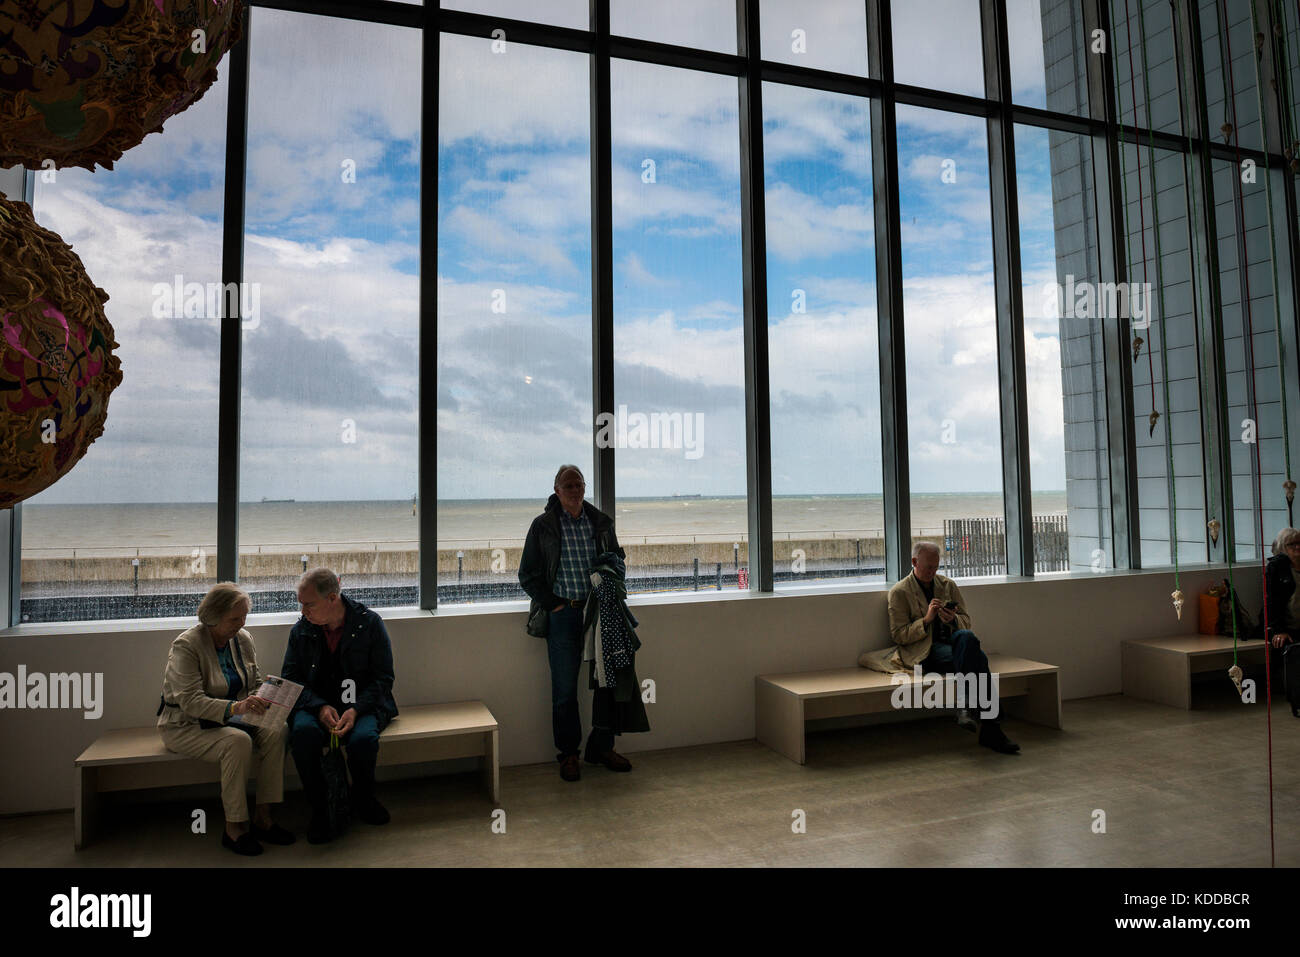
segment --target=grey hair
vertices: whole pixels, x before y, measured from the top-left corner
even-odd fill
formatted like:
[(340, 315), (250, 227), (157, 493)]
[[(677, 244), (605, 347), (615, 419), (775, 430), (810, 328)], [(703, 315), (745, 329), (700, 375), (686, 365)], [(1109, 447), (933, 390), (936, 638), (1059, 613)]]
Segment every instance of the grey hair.
[(553, 485), (558, 487), (560, 480), (564, 473), (571, 470), (577, 472), (579, 476), (585, 484), (585, 477), (580, 469), (577, 465), (569, 464), (565, 464), (560, 467), (556, 474)]
[(305, 585), (311, 585), (320, 597), (325, 598), (331, 595), (338, 594), (340, 590), (340, 584), (338, 576), (331, 570), (325, 567), (318, 567), (307, 571), (300, 578), (298, 582), (299, 589)]
[(1273, 548), (1274, 554), (1283, 554), (1287, 546), (1293, 542), (1300, 540), (1300, 530), (1290, 527), (1282, 529), (1278, 534), (1274, 542)]
[(231, 610), (242, 602), (249, 604), (251, 611), (251, 601), (247, 593), (231, 582), (221, 582), (211, 587), (198, 606), (197, 615), (200, 622), (209, 627), (217, 626)]
[(913, 544), (911, 555), (912, 559), (918, 557), (922, 551), (932, 550), (937, 557), (941, 557), (941, 551), (939, 547), (936, 543), (928, 541), (918, 541)]

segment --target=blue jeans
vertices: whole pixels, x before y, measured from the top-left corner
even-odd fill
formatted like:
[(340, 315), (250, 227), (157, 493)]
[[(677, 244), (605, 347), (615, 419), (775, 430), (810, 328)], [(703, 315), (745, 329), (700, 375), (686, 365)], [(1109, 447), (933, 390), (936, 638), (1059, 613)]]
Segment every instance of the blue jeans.
[[(553, 737), (558, 753), (557, 760), (578, 754), (582, 736), (577, 694), (585, 641), (582, 609), (567, 606), (559, 611), (550, 611), (547, 644), (551, 677)], [(588, 754), (599, 754), (613, 749), (614, 737), (609, 729), (593, 727), (587, 744)], [(595, 695), (613, 695), (612, 689), (596, 689)]]
[(929, 654), (922, 664), (923, 672), (953, 673), (962, 675), (971, 673), (989, 675), (989, 664), (987, 656), (982, 650), (978, 638), (971, 630), (961, 629), (951, 634), (949, 642), (934, 641)]
[[(329, 734), (316, 717), (305, 710), (300, 710), (294, 713), (290, 727), (289, 744), (306, 796), (314, 809), (324, 807), (326, 800), (326, 787), (321, 766), (321, 751), (329, 743)], [(379, 743), (379, 735), (387, 721), (382, 722), (375, 713), (359, 716), (351, 730), (339, 739), (346, 748), (347, 761), (354, 794), (357, 799), (364, 799), (373, 795), (374, 775)]]

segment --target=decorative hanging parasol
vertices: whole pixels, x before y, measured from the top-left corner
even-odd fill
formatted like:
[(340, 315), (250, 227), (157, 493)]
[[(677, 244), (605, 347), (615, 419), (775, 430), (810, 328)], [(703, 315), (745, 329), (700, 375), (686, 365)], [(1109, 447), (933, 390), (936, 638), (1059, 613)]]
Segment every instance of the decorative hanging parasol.
[(89, 278), (80, 259), (58, 235), (36, 224), (29, 205), (0, 198), (0, 261), (6, 265), (0, 276), (0, 509), (13, 506), (52, 485), (85, 455), (91, 443), (103, 433), (109, 395), (122, 379), (119, 360), (112, 353), (117, 346), (103, 307), (109, 296)]
[(217, 64), (240, 36), (243, 0), (5, 0), (0, 5), (0, 167), (19, 165), (34, 169), (78, 166), (93, 171), (97, 163), (111, 170), (117, 159), (202, 97), (217, 77)]

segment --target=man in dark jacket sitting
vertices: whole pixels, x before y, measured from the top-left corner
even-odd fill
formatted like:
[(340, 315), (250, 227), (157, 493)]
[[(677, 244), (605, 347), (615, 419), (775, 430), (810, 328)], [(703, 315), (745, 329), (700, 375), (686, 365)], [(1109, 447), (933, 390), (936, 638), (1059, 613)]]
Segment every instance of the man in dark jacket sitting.
[(373, 794), (379, 734), (398, 711), (392, 692), (394, 670), (390, 641), (381, 617), (360, 603), (341, 594), (339, 577), (328, 568), (317, 568), (303, 574), (296, 591), (303, 615), (291, 631), (281, 676), (304, 686), (290, 719), (290, 747), (312, 811), (307, 839), (312, 843), (324, 843), (332, 837), (320, 754), (333, 732), (345, 746), (352, 783), (351, 806), (362, 820), (379, 826), (388, 822), (391, 816)]
[[(1274, 544), (1275, 554), (1269, 558), (1266, 568), (1267, 619), (1268, 631), (1266, 637), (1272, 647), (1284, 651), (1279, 657), (1300, 654), (1293, 646), (1300, 635), (1300, 590), (1296, 586), (1296, 579), (1300, 571), (1300, 530), (1287, 527), (1280, 532)], [(1300, 688), (1287, 684), (1286, 691), (1294, 716), (1300, 717)]]
[[(519, 581), (531, 600), (527, 634), (547, 639), (552, 688), (553, 733), (562, 779), (575, 782), (580, 776), (579, 747), (582, 738), (576, 688), (585, 651), (584, 606), (592, 587), (589, 574), (597, 556), (609, 551), (625, 556), (614, 533), (613, 520), (584, 499), (586, 485), (581, 470), (575, 465), (562, 465), (555, 478), (553, 491), (542, 514), (534, 519), (527, 534), (519, 570)], [(613, 750), (614, 736), (611, 728), (593, 726), (586, 748), (586, 760), (616, 771), (631, 771), (630, 761)], [(608, 700), (593, 708), (593, 715), (614, 711)], [(612, 696), (614, 690), (600, 687), (594, 695)]]

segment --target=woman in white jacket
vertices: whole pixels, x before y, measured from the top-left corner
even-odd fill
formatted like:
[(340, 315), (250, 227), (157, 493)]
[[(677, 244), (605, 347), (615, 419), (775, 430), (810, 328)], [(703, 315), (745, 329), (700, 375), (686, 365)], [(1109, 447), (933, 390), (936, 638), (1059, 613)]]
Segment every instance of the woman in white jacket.
[[(269, 805), (282, 801), (286, 729), (284, 721), (271, 728), (227, 723), (235, 716), (264, 713), (268, 703), (254, 695), (263, 682), (251, 636), (242, 628), (251, 607), (249, 596), (232, 583), (218, 583), (207, 594), (198, 607), (199, 623), (173, 640), (168, 657), (158, 723), (165, 747), (172, 751), (220, 764), (225, 823), (221, 844), (237, 853), (250, 856), (262, 853), (262, 842), (285, 845), (294, 843), (293, 834), (272, 822)], [(256, 808), (250, 828), (246, 789), (255, 754), (258, 762)]]

